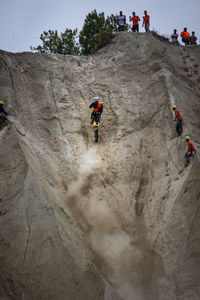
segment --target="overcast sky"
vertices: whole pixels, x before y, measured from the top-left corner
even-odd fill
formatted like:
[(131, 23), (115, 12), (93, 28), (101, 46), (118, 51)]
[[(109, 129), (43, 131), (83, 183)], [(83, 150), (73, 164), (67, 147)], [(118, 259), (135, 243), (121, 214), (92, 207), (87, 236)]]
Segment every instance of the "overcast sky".
[[(86, 14), (95, 9), (99, 12), (105, 12), (106, 17), (112, 13), (118, 14), (121, 9), (127, 17), (127, 21), (133, 10), (142, 18), (144, 10), (147, 10), (151, 21), (150, 29), (155, 29), (161, 34), (170, 35), (175, 27), (179, 33), (182, 31), (183, 27), (187, 27), (190, 33), (194, 30), (198, 39), (198, 44), (200, 39), (200, 22), (199, 18), (200, 10), (200, 0), (144, 0), (140, 1), (126, 0), (0, 0), (0, 49), (13, 52), (30, 51), (30, 46), (37, 46), (41, 44), (39, 39), (40, 35), (44, 30), (57, 29), (59, 33), (65, 31), (65, 28), (68, 28), (81, 30)], [(143, 32), (142, 26), (140, 24), (140, 31)]]

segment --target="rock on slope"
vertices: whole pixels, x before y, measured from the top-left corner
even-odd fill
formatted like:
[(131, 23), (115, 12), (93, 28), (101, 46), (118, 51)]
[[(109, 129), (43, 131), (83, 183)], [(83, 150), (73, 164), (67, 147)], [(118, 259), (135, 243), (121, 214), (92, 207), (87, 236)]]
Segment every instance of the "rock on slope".
[[(190, 166), (183, 169), (186, 146), (183, 137), (177, 139), (170, 105), (176, 103), (184, 117), (184, 134), (189, 134), (198, 149), (200, 142), (200, 91), (199, 46), (185, 47), (174, 45), (151, 33), (144, 34), (120, 33), (109, 45), (93, 56), (79, 57), (25, 53), (12, 54), (0, 51), (0, 97), (5, 100), (12, 124), (1, 126), (0, 182), (0, 299), (88, 300), (92, 299), (157, 300), (196, 300), (200, 298), (200, 209), (200, 171), (198, 157), (194, 158)], [(93, 96), (102, 97), (105, 108), (100, 129), (100, 142), (94, 145), (93, 130), (89, 124), (90, 114), (88, 108)]]

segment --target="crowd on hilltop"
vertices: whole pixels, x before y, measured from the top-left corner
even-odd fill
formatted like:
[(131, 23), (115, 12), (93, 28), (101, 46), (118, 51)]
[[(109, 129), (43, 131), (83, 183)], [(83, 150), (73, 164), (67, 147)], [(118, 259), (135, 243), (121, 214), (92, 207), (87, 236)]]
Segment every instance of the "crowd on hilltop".
[[(126, 25), (126, 18), (125, 14), (124, 16), (122, 11), (120, 11), (119, 15), (117, 17), (118, 30), (121, 31), (125, 31)], [(132, 21), (133, 24), (132, 29), (133, 32), (139, 32), (139, 23), (140, 19), (139, 16), (137, 16), (135, 12), (132, 12), (132, 18), (130, 15), (129, 19), (130, 23)], [(148, 15), (146, 10), (145, 9), (143, 18), (143, 22), (142, 26), (144, 26), (146, 32), (149, 31), (150, 25), (150, 16)]]
[[(197, 37), (195, 35), (195, 31), (192, 31), (192, 33), (190, 36), (189, 31), (188, 33), (186, 26), (183, 31), (182, 31), (180, 35), (182, 39), (182, 42), (186, 44), (184, 45), (197, 45)], [(174, 31), (172, 35), (171, 34), (172, 43), (176, 43), (179, 44), (178, 40), (178, 36), (179, 36), (176, 29), (174, 29)]]
[[(182, 42), (186, 44), (184, 45), (196, 45), (197, 43), (197, 38), (195, 35), (195, 31), (192, 31), (192, 34), (190, 35), (186, 27), (185, 27), (181, 33), (180, 35), (182, 39)], [(125, 31), (127, 27), (126, 18), (126, 17), (121, 10), (119, 14), (117, 17), (117, 19), (118, 31)], [(139, 26), (140, 18), (133, 10), (132, 14), (133, 15), (129, 17), (129, 21), (132, 22), (132, 31), (135, 32), (139, 32)], [(148, 15), (146, 9), (144, 12), (142, 27), (144, 27), (146, 32), (150, 30), (150, 16)], [(177, 29), (174, 29), (174, 31), (171, 36), (171, 40), (173, 44), (174, 43), (179, 44), (178, 39), (179, 34), (177, 33)]]

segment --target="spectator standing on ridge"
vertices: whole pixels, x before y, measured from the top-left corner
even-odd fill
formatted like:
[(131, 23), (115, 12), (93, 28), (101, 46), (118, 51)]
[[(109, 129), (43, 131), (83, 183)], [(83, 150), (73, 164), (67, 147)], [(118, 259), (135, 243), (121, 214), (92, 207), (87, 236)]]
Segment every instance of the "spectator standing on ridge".
[(178, 111), (176, 105), (173, 105), (172, 108), (174, 112), (175, 117), (174, 121), (178, 120), (177, 121), (176, 130), (179, 136), (181, 135), (183, 131), (182, 126), (182, 122), (183, 118), (179, 111), (179, 109)]
[(122, 14), (124, 13), (121, 11), (120, 10), (120, 14), (117, 16), (117, 20), (118, 30), (121, 31), (125, 31), (126, 20), (126, 16)]
[(186, 26), (183, 31), (182, 31), (180, 35), (181, 35), (182, 39), (182, 42), (186, 44), (184, 45), (189, 45), (190, 41), (190, 35), (187, 31), (187, 30)]
[(135, 32), (139, 32), (139, 23), (138, 23), (140, 20), (139, 16), (136, 15), (135, 12), (132, 12), (132, 17), (129, 17), (129, 20), (133, 22), (132, 31)]
[(190, 162), (189, 158), (193, 156), (193, 158), (196, 154), (196, 150), (194, 146), (190, 140), (190, 137), (189, 136), (185, 136), (185, 141), (187, 142), (188, 148), (187, 152), (185, 153), (186, 165), (187, 166), (188, 166)]
[(146, 9), (144, 12), (143, 21), (143, 25), (141, 26), (145, 26), (145, 30), (146, 32), (149, 31), (150, 23), (150, 16), (148, 15)]
[(190, 44), (193, 45), (197, 45), (197, 36), (196, 38), (195, 33), (196, 32), (192, 31), (192, 35), (190, 37)]
[(179, 44), (178, 39), (178, 34), (176, 29), (174, 29), (174, 31), (172, 35), (171, 34), (172, 43), (176, 43)]

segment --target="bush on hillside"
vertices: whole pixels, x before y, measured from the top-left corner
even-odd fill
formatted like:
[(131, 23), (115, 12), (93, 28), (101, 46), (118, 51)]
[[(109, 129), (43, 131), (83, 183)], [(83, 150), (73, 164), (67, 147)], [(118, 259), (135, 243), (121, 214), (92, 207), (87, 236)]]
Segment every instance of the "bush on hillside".
[(76, 41), (77, 33), (77, 29), (73, 30), (66, 28), (65, 32), (58, 35), (57, 29), (56, 31), (52, 30), (44, 31), (40, 36), (40, 40), (41, 40), (43, 44), (42, 46), (34, 47), (30, 47), (32, 51), (34, 51), (42, 53), (56, 53), (61, 54), (78, 55), (79, 53), (79, 46), (77, 42)]
[(82, 31), (80, 33), (79, 37), (79, 41), (81, 48), (81, 52), (83, 55), (87, 55), (101, 48), (110, 42), (110, 41), (116, 33), (117, 31), (117, 20), (116, 16), (112, 15), (105, 18), (104, 12), (98, 14), (96, 10), (94, 10), (86, 16), (86, 17)]
[[(87, 15), (86, 16), (83, 27), (79, 35), (79, 41), (80, 45), (76, 42), (77, 34), (77, 29), (73, 30), (66, 28), (65, 32), (59, 35), (57, 31), (52, 30), (44, 31), (40, 36), (40, 40), (42, 41), (42, 45), (35, 47), (30, 46), (30, 50), (42, 53), (54, 53), (74, 55), (87, 55), (96, 51), (100, 49), (110, 42), (112, 38), (116, 35), (117, 29), (117, 16), (113, 15), (105, 17), (104, 12), (99, 13), (95, 10)], [(129, 31), (129, 25), (125, 25), (125, 31)]]

